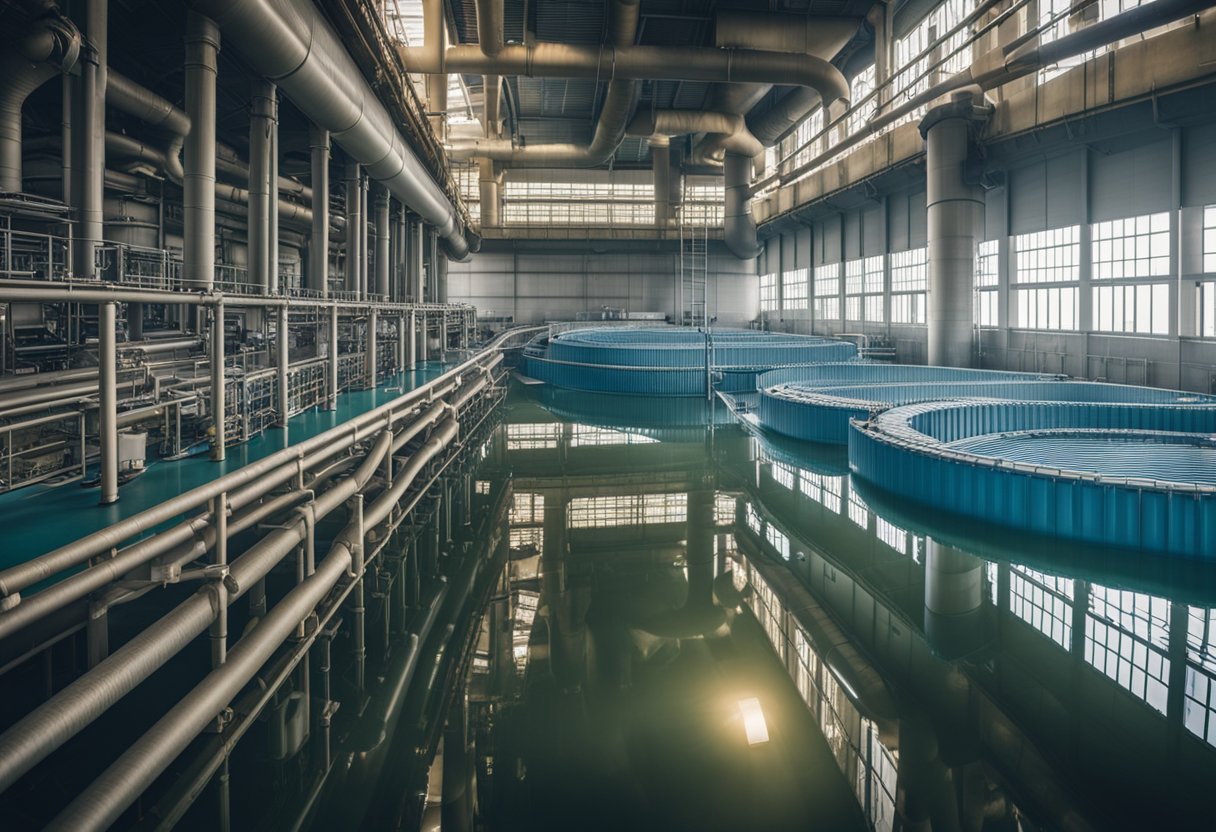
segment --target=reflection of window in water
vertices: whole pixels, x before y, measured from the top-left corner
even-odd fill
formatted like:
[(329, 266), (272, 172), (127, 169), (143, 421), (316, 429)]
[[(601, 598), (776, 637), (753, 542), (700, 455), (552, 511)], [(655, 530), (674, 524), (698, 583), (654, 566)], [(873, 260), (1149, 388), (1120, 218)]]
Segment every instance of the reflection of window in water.
[(770, 523), (767, 529), (766, 537), (769, 543), (783, 559), (788, 561), (790, 558), (790, 545), (788, 537)]
[(714, 521), (716, 526), (728, 526), (733, 524), (735, 519), (736, 505), (736, 498), (730, 495), (721, 493), (715, 494), (714, 517)]
[(821, 504), (829, 510), (839, 514), (841, 508), (841, 499), (843, 491), (843, 477), (817, 474), (803, 469), (800, 474), (800, 490), (809, 498)]
[(895, 551), (903, 555), (908, 554), (908, 532), (879, 516), (876, 516), (876, 533), (878, 538)]
[(1168, 647), (1170, 603), (1164, 598), (1094, 585), (1090, 589), (1089, 606), (1086, 618), (1085, 661), (1164, 715), (1166, 709), (1169, 670)]
[(793, 468), (784, 463), (773, 461), (771, 468), (771, 475), (774, 481), (791, 491), (795, 488), (796, 474)]
[(869, 514), (869, 510), (867, 505), (863, 499), (854, 492), (850, 492), (849, 496), (848, 513), (849, 517), (855, 524), (864, 529), (868, 528)]
[(587, 425), (574, 424), (571, 443), (572, 447), (615, 445), (653, 444), (659, 441), (643, 434), (633, 433)]
[(687, 516), (687, 495), (683, 493), (628, 495), (571, 499), (569, 511), (569, 524), (571, 528), (590, 528), (684, 522)]
[(519, 550), (528, 547), (535, 547), (535, 554), (543, 554), (543, 526), (525, 526), (523, 527), (513, 527), (510, 531), (509, 545), (511, 549)]
[(1188, 611), (1186, 653), (1186, 674), (1184, 690), (1183, 722), (1188, 731), (1216, 747), (1216, 610), (1189, 606)]
[(1071, 644), (1071, 603), (1074, 596), (1074, 584), (1072, 579), (1053, 576), (1014, 564), (1010, 570), (1010, 612), (1068, 650)]
[(746, 510), (746, 519), (748, 527), (755, 533), (758, 534), (761, 532), (762, 522), (757, 511), (753, 505), (749, 503)]
[(562, 427), (560, 423), (537, 423), (535, 424), (510, 424), (506, 425), (507, 433), (507, 450), (528, 450), (556, 448), (560, 437)]

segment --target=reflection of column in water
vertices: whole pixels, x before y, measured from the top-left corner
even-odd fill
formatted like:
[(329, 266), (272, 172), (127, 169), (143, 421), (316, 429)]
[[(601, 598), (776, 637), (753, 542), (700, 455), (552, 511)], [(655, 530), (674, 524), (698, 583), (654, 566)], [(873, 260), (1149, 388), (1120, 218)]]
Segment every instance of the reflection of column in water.
[(714, 491), (706, 489), (689, 491), (687, 498), (686, 562), (688, 569), (688, 594), (685, 607), (689, 609), (705, 609), (713, 606), (713, 569)]
[(587, 637), (585, 617), (589, 601), (587, 589), (570, 585), (567, 573), (567, 518), (568, 500), (561, 490), (545, 492), (542, 563), (544, 602), (549, 607), (550, 662), (551, 669), (560, 687), (570, 693), (579, 690), (584, 680), (586, 668), (586, 641)]
[(978, 648), (986, 640), (980, 615), (983, 603), (983, 561), (975, 556), (928, 538), (925, 565), (924, 617), (925, 634), (932, 650), (940, 657), (950, 659), (964, 655)]
[(905, 821), (904, 829), (928, 832), (959, 832), (961, 828), (950, 770), (941, 759), (936, 733), (930, 721), (921, 713), (901, 715), (899, 734), (899, 761), (897, 797), (900, 812)]

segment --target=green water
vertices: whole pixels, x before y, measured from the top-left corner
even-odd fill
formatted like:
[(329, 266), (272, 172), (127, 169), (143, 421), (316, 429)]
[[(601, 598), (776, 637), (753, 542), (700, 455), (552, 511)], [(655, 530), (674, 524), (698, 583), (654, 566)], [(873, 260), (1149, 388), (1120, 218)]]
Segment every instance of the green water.
[[(489, 828), (532, 829), (587, 828), (839, 828), (826, 819), (843, 792), (877, 829), (892, 829), (897, 807), (917, 829), (1204, 829), (1210, 815), (1197, 798), (1216, 777), (1216, 569), (1154, 555), (1086, 549), (926, 514), (852, 480), (843, 452), (749, 434), (698, 403), (576, 395), (543, 389), (514, 392), (486, 476), (509, 475), (517, 501), (510, 528), (515, 543), (539, 546), (532, 576), (515, 588), (539, 610), (530, 632), (515, 633), (527, 648), (518, 706), (503, 714), (495, 767), (513, 772), (494, 792)], [(759, 691), (775, 742), (792, 742), (805, 757), (771, 746), (748, 748), (728, 727), (731, 704)], [(706, 636), (723, 596), (735, 585), (747, 595), (729, 631)], [(798, 794), (814, 794), (820, 816)]]
[(98, 488), (82, 488), (77, 481), (57, 486), (37, 485), (0, 495), (0, 567), (23, 562), (142, 511), (174, 495), (180, 494), (280, 450), (289, 444), (304, 441), (402, 394), (399, 388), (412, 389), (443, 373), (444, 365), (429, 362), (416, 370), (389, 378), (376, 390), (353, 391), (340, 395), (334, 411), (314, 409), (291, 418), (287, 430), (270, 428), (247, 443), (228, 448), (225, 462), (212, 462), (205, 455), (177, 461), (153, 461), (145, 473), (120, 488), (119, 502), (106, 506), (98, 506)]

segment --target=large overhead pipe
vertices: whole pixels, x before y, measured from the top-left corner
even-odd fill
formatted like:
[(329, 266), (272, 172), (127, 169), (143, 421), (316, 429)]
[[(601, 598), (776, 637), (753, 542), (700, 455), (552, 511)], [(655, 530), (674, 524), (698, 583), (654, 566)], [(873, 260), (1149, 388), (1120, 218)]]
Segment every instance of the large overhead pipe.
[(309, 241), (309, 288), (324, 298), (328, 298), (329, 234), (329, 174), (330, 144), (328, 131), (314, 125), (310, 130), (312, 209), (312, 229)]
[(191, 129), (191, 121), (188, 115), (160, 96), (118, 73), (112, 71), (108, 77), (106, 96), (107, 103), (155, 128), (163, 130), (169, 134), (168, 142), (163, 151), (165, 162), (165, 173), (172, 182), (182, 184), (184, 172), (181, 154), (187, 136)]
[(80, 52), (81, 36), (75, 25), (54, 11), (33, 21), (26, 28), (10, 30), (14, 37), (0, 40), (0, 125), (0, 192), (22, 192), (22, 107), (29, 94), (56, 75), (67, 72), (75, 65)]
[(190, 288), (209, 292), (214, 285), (216, 95), (217, 59), (220, 39), (219, 32), (213, 21), (195, 12), (187, 12), (185, 79), (185, 103), (192, 127), (185, 141), (183, 187), (183, 283)]
[(724, 238), (729, 251), (740, 259), (752, 259), (761, 252), (757, 237), (757, 227), (749, 205), (753, 161), (751, 157), (727, 152), (724, 162)]
[(256, 79), (253, 84), (249, 128), (250, 140), (248, 270), (248, 282), (265, 294), (269, 293), (271, 282), (269, 271), (270, 230), (269, 226), (270, 202), (270, 160), (273, 113), (274, 84)]
[[(712, 145), (720, 151), (748, 157), (757, 157), (764, 153), (764, 147), (747, 129), (743, 116), (726, 112), (679, 110), (661, 110), (650, 112), (638, 113), (629, 124), (626, 131), (628, 135), (639, 136), (659, 135), (668, 137), (699, 133), (704, 133), (716, 138)], [(706, 161), (694, 156), (694, 162)]]
[(334, 141), (365, 168), (371, 177), (386, 184), (396, 197), (441, 231), (449, 256), (463, 260), (478, 242), (476, 236), (465, 232), (455, 208), (394, 125), (393, 119), (376, 97), (340, 39), (311, 0), (285, 0), (275, 3), (234, 0), (196, 0), (194, 8), (214, 18), (253, 70), (276, 83), (301, 112), (315, 124), (330, 131)]
[[(453, 146), (448, 153), (454, 159), (488, 159), (516, 167), (595, 167), (609, 160), (619, 147), (625, 135), (625, 127), (634, 105), (637, 89), (636, 80), (610, 80), (592, 139), (588, 144), (554, 143), (517, 147), (508, 139), (502, 139), (486, 130), (486, 138)], [(609, 15), (609, 40), (613, 48), (631, 47), (635, 41), (639, 12), (639, 0), (612, 0)], [(489, 39), (491, 51), (483, 49), (482, 54), (487, 60), (495, 60), (503, 51), (501, 23), (503, 0), (481, 0), (478, 4), (479, 36)], [(482, 34), (482, 17), (491, 21), (490, 32)], [(483, 189), (483, 225), (486, 200)], [(487, 181), (482, 170), (482, 182)]]

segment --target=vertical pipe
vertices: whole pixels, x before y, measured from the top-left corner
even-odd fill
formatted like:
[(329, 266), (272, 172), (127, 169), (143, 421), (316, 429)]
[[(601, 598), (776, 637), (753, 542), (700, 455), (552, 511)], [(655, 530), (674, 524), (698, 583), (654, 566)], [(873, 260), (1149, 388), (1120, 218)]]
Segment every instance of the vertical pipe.
[(670, 192), (671, 156), (669, 139), (664, 136), (650, 136), (650, 141), (656, 226), (664, 229), (670, 224), (671, 212)]
[(409, 292), (414, 303), (424, 303), (423, 284), (424, 230), (424, 225), (420, 218), (410, 222), (409, 268)]
[(329, 393), (327, 403), (327, 410), (336, 410), (336, 404), (338, 396), (338, 309), (336, 304), (330, 307), (328, 350), (328, 371)]
[(65, 73), (61, 79), (61, 88), (62, 94), (61, 111), (61, 199), (66, 204), (71, 204), (72, 196), (72, 163), (73, 151), (72, 130), (73, 108), (73, 91), (74, 81), (72, 75)]
[(118, 501), (118, 462), (116, 320), (117, 304), (113, 302), (99, 304), (98, 332), (99, 338), (99, 439), (101, 459), (101, 504), (106, 505)]
[(927, 143), (927, 212), (929, 276), (927, 312), (928, 363), (935, 366), (969, 367), (972, 363), (973, 295), (976, 241), (983, 225), (983, 196), (979, 187), (964, 182), (963, 171), (969, 148), (972, 117), (971, 93), (964, 93), (949, 104), (936, 108), (927, 115), (920, 126)]
[(438, 247), (438, 235), (436, 229), (431, 229), (428, 233), (428, 259), (426, 277), (427, 284), (424, 292), (429, 302), (438, 302), (438, 289), (439, 275), (438, 262), (439, 258)]
[(417, 336), (416, 313), (412, 311), (407, 315), (406, 350), (406, 368), (410, 370), (414, 369), (417, 363)]
[(314, 125), (310, 131), (312, 206), (312, 226), (309, 247), (309, 288), (324, 298), (328, 297), (329, 227), (329, 175), (330, 139), (328, 131)]
[(418, 361), (422, 363), (426, 363), (428, 359), (429, 346), (428, 341), (429, 333), (428, 316), (426, 311), (419, 311), (419, 336), (418, 340), (419, 346)]
[(406, 326), (406, 320), (405, 316), (398, 316), (397, 323), (397, 336), (396, 359), (395, 363), (398, 373), (403, 372), (407, 367)]
[(224, 310), (223, 303), (217, 303), (213, 308), (211, 325), (210, 386), (211, 409), (214, 432), (213, 442), (210, 454), (212, 461), (220, 462), (226, 459), (226, 436), (225, 355)]
[(270, 81), (259, 79), (254, 81), (251, 96), (248, 187), (249, 193), (248, 218), (248, 269), (247, 282), (265, 294), (270, 293), (271, 285), (269, 270), (269, 218), (271, 197), (270, 170), (271, 136), (275, 87)]
[(367, 298), (369, 293), (368, 270), (370, 257), (369, 244), (369, 228), (371, 219), (369, 215), (368, 196), (370, 179), (363, 175), (359, 183), (360, 215), (359, 232), (360, 236), (359, 249), (360, 255), (357, 294), (358, 299), (362, 300)]
[(183, 191), (184, 240), (183, 281), (187, 288), (211, 292), (214, 285), (214, 274), (216, 85), (219, 30), (211, 19), (190, 11), (187, 22), (185, 76), (185, 103), (192, 127), (185, 140)]
[(290, 407), (288, 374), (289, 364), (289, 307), (285, 304), (277, 308), (277, 330), (278, 334), (276, 367), (277, 371), (278, 401), (277, 407), (279, 418), (278, 422), (280, 427), (287, 428)]
[(366, 558), (365, 551), (366, 538), (364, 524), (364, 499), (362, 494), (355, 494), (353, 512), (355, 517), (357, 541), (357, 551), (354, 555), (354, 564), (355, 580), (351, 595), (353, 612), (353, 635), (355, 659), (355, 682), (359, 700), (363, 697), (365, 686), (366, 654), (364, 576)]
[(270, 294), (276, 295), (287, 288), (279, 286), (279, 205), (278, 192), (279, 148), (278, 101), (277, 88), (273, 87), (270, 102), (269, 144), (267, 185), (268, 189), (268, 282)]
[(102, 238), (102, 198), (104, 167), (104, 146), (100, 133), (104, 131), (104, 105), (98, 100), (99, 76), (102, 72), (97, 51), (92, 48), (84, 48), (81, 53), (78, 92), (75, 96), (77, 129), (72, 132), (76, 143), (73, 181), (76, 193), (73, 198), (78, 220), (73, 270), (78, 278), (96, 278), (95, 250)]
[(366, 348), (366, 385), (369, 389), (373, 389), (377, 386), (378, 372), (377, 339), (378, 313), (374, 306), (370, 311), (367, 319)]
[(387, 299), (389, 294), (390, 266), (390, 258), (389, 245), (390, 237), (389, 192), (382, 186), (377, 186), (377, 192), (375, 202), (376, 247), (375, 260), (376, 285), (375, 292), (383, 299)]
[(346, 241), (345, 290), (349, 293), (357, 292), (359, 277), (360, 261), (359, 242), (363, 238), (359, 230), (362, 223), (360, 208), (361, 203), (359, 191), (360, 164), (348, 159), (345, 166), (344, 178), (346, 206)]

